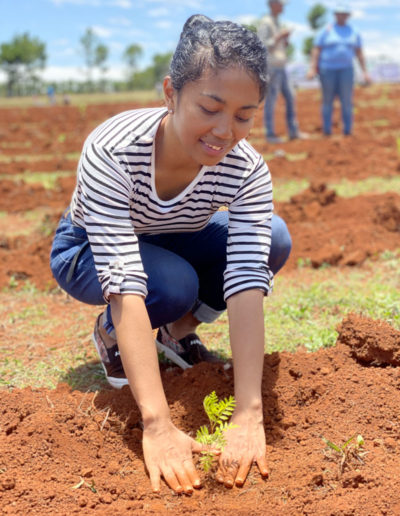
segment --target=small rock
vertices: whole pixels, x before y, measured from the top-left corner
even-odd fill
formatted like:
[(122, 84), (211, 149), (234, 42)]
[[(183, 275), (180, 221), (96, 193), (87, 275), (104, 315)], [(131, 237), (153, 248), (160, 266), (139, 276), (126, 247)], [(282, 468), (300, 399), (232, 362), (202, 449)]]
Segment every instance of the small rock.
[(93, 473), (92, 469), (90, 468), (83, 468), (81, 472), (81, 476), (85, 478), (91, 478)]
[(11, 477), (7, 477), (1, 480), (1, 486), (2, 490), (13, 490), (16, 484), (15, 479)]
[(100, 497), (100, 501), (105, 504), (111, 504), (113, 500), (111, 495), (108, 492)]

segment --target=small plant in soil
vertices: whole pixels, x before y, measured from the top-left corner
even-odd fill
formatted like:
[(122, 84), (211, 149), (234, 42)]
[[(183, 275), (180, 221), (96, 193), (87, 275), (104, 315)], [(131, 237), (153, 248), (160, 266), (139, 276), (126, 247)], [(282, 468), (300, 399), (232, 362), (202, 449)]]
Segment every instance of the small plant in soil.
[[(222, 451), (226, 443), (224, 434), (227, 430), (238, 426), (228, 421), (232, 414), (236, 403), (235, 398), (231, 395), (223, 400), (219, 400), (214, 390), (213, 392), (205, 397), (203, 401), (203, 406), (209, 420), (209, 427), (205, 425), (201, 426), (197, 431), (196, 436), (196, 441), (214, 447), (219, 447)], [(209, 472), (215, 461), (215, 454), (210, 451), (205, 451), (201, 453), (200, 462), (202, 468), (206, 473)]]
[(87, 487), (94, 493), (97, 493), (97, 491), (95, 487), (93, 479), (91, 483), (89, 483), (86, 481), (81, 477), (80, 476), (80, 480), (76, 485), (72, 486), (72, 489), (78, 489), (82, 487), (82, 486)]
[(364, 438), (360, 435), (354, 435), (342, 444), (338, 445), (329, 440), (324, 437), (321, 438), (326, 444), (329, 448), (335, 452), (339, 459), (339, 469), (341, 475), (346, 468), (346, 467), (350, 469), (354, 463), (364, 464), (364, 457), (367, 453), (363, 448), (364, 442)]

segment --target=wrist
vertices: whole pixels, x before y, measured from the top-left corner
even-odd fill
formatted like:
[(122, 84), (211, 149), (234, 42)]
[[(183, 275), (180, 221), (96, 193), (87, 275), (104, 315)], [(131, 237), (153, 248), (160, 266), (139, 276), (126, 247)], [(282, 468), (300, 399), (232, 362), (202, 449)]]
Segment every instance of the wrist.
[(153, 427), (158, 427), (170, 424), (171, 422), (170, 412), (168, 406), (159, 411), (155, 411), (147, 409), (143, 409), (141, 412), (142, 414), (142, 418), (144, 429), (149, 429)]
[(261, 416), (261, 420), (263, 416), (263, 408), (261, 399), (252, 399), (254, 400), (243, 402), (237, 401), (235, 409), (235, 414), (238, 416), (251, 417), (249, 418), (255, 417), (257, 418)]

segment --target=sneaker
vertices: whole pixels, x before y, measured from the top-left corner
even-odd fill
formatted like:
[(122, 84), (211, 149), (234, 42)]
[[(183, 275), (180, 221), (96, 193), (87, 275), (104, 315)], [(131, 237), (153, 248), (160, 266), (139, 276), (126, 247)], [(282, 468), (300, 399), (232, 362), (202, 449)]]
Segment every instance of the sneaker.
[(103, 369), (107, 380), (110, 385), (115, 388), (120, 389), (125, 385), (128, 385), (128, 381), (125, 374), (120, 356), (120, 354), (114, 332), (108, 334), (104, 328), (102, 323), (103, 319), (103, 314), (100, 314), (96, 321), (92, 338), (100, 358)]
[(267, 140), (269, 143), (276, 144), (280, 144), (284, 143), (284, 139), (280, 137), (273, 135), (269, 136), (267, 136)]
[(306, 140), (310, 138), (310, 136), (309, 134), (304, 132), (298, 131), (298, 132), (291, 135), (290, 135), (289, 139), (292, 140), (298, 139), (302, 140)]
[(189, 334), (178, 341), (178, 340), (171, 336), (165, 325), (159, 328), (156, 338), (156, 343), (158, 352), (162, 353), (171, 361), (183, 369), (189, 368), (201, 362), (224, 363), (221, 359), (207, 349), (202, 343), (197, 334), (193, 333)]

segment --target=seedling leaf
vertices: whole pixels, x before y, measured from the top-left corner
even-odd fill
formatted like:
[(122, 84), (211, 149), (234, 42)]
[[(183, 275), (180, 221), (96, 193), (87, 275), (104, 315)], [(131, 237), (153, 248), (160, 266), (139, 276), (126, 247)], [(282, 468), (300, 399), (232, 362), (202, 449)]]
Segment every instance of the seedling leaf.
[(76, 485), (72, 486), (72, 489), (79, 489), (85, 482), (83, 478), (81, 477), (80, 476), (80, 480)]
[[(201, 426), (196, 433), (196, 441), (213, 447), (217, 447), (222, 450), (226, 443), (224, 435), (225, 431), (236, 426), (228, 421), (232, 414), (236, 403), (233, 395), (223, 400), (219, 400), (214, 390), (213, 392), (206, 396), (203, 401), (203, 406), (210, 423), (210, 429), (205, 425)], [(200, 463), (203, 470), (208, 473), (214, 462), (215, 456), (213, 452), (209, 451), (201, 451)]]
[(343, 452), (343, 450), (338, 446), (331, 441), (327, 439), (324, 437), (322, 437), (323, 441), (327, 444), (327, 446), (339, 453), (342, 454)]

